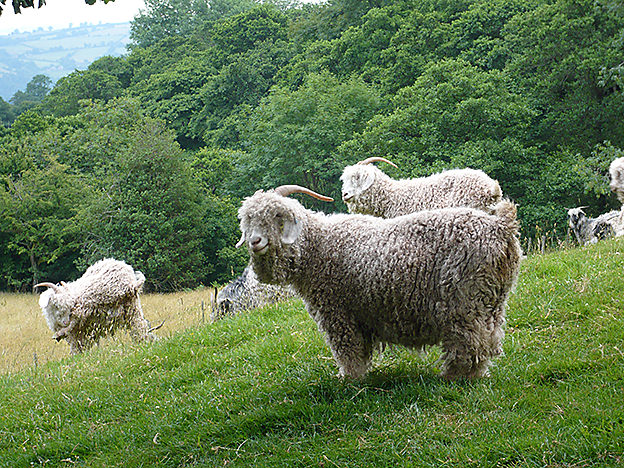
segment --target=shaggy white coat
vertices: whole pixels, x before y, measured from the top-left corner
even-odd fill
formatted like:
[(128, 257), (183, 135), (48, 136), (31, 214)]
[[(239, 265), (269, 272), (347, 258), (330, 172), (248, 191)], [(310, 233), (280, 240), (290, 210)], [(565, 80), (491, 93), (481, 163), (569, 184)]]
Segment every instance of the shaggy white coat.
[(521, 255), (515, 205), (503, 200), (493, 208), (493, 214), (471, 208), (453, 208), (425, 211), (390, 219), (344, 214), (326, 215), (308, 210), (296, 201), (271, 192), (259, 191), (244, 201), (239, 211), (240, 226), (251, 257), (251, 264), (259, 280), (265, 283), (291, 285), (306, 304), (307, 310), (326, 338), (342, 376), (362, 377), (370, 367), (373, 350), (381, 343), (394, 343), (416, 348), (440, 343), (444, 351), (442, 374), (448, 378), (485, 376), (491, 359), (501, 353), (506, 301), (517, 277)]
[(345, 168), (341, 177), (342, 185), (342, 198), (350, 213), (369, 214), (377, 217), (390, 218), (423, 210), (462, 206), (483, 209), (499, 202), (503, 196), (500, 185), (481, 170), (467, 169), (458, 169), (450, 170), (422, 178), (396, 180), (391, 178), (375, 166), (356, 164)]
[(105, 335), (112, 334), (119, 328), (127, 328), (135, 341), (155, 339), (143, 314), (139, 295), (145, 280), (144, 275), (124, 262), (111, 259), (103, 259), (90, 266), (79, 280), (67, 283), (62, 282), (54, 288), (50, 287), (40, 295), (39, 303), (49, 328), (53, 331), (55, 340), (66, 339), (72, 354), (83, 352), (95, 344)]

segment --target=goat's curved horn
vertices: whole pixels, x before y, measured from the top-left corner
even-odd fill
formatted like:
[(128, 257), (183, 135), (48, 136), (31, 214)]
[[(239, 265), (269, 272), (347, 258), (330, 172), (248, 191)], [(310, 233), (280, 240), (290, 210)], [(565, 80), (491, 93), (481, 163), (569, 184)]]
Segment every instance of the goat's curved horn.
[(57, 285), (53, 283), (49, 282), (42, 282), (44, 283), (39, 283), (34, 286), (34, 288), (41, 287), (47, 287), (52, 289), (56, 292), (59, 292), (61, 288)]
[(396, 168), (398, 168), (398, 166), (392, 162), (382, 157), (371, 157), (357, 163), (359, 165), (366, 165), (375, 162), (383, 162), (387, 163)]
[(235, 246), (235, 248), (239, 248), (240, 247), (244, 244), (245, 240), (245, 233), (243, 232), (240, 239)]
[(317, 199), (324, 201), (331, 202), (335, 199), (317, 193), (307, 188), (301, 186), (295, 185), (283, 185), (274, 189), (274, 192), (284, 197), (294, 193), (303, 193), (311, 196)]
[(151, 327), (148, 331), (148, 333), (152, 333), (151, 332), (159, 329), (164, 325), (165, 321), (164, 319), (159, 326)]

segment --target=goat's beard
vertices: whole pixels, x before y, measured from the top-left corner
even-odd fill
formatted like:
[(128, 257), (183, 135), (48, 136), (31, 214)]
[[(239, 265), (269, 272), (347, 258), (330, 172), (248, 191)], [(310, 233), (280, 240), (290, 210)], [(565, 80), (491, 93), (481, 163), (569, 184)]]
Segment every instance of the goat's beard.
[(252, 267), (259, 281), (266, 284), (283, 285), (289, 284), (292, 274), (293, 267), (297, 264), (298, 250), (293, 246), (281, 246), (277, 248), (270, 244), (267, 252), (261, 255), (252, 255)]

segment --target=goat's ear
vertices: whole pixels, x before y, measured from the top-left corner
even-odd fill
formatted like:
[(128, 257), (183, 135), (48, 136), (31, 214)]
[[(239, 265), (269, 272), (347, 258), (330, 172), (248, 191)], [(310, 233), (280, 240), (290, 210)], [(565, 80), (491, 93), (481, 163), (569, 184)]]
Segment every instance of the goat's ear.
[(41, 308), (46, 308), (48, 305), (53, 294), (54, 294), (53, 290), (49, 289), (48, 289), (41, 294), (39, 298), (39, 304)]
[(362, 192), (368, 189), (373, 183), (375, 179), (375, 174), (371, 171), (366, 171), (360, 175), (360, 178), (356, 186), (358, 191), (361, 193)]
[(286, 221), (284, 224), (281, 241), (285, 244), (293, 244), (299, 235), (301, 231), (301, 224), (296, 218), (292, 221)]

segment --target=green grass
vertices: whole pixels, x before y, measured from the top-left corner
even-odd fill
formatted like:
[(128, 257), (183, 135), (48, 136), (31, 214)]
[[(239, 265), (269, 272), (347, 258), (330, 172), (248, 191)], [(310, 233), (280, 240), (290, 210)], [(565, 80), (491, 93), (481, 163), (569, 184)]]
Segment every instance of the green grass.
[(591, 247), (532, 257), (524, 262), (519, 282), (509, 304), (505, 355), (496, 360), (491, 378), (473, 382), (447, 382), (437, 378), (438, 349), (423, 358), (401, 348), (391, 348), (375, 359), (374, 369), (362, 382), (338, 381), (330, 353), (301, 303), (297, 301), (180, 332), (153, 345), (136, 346), (122, 343), (0, 378), (0, 466), (176, 467), (185, 466), (292, 467), (383, 467), (387, 466), (562, 467), (619, 466), (624, 462), (624, 239)]

